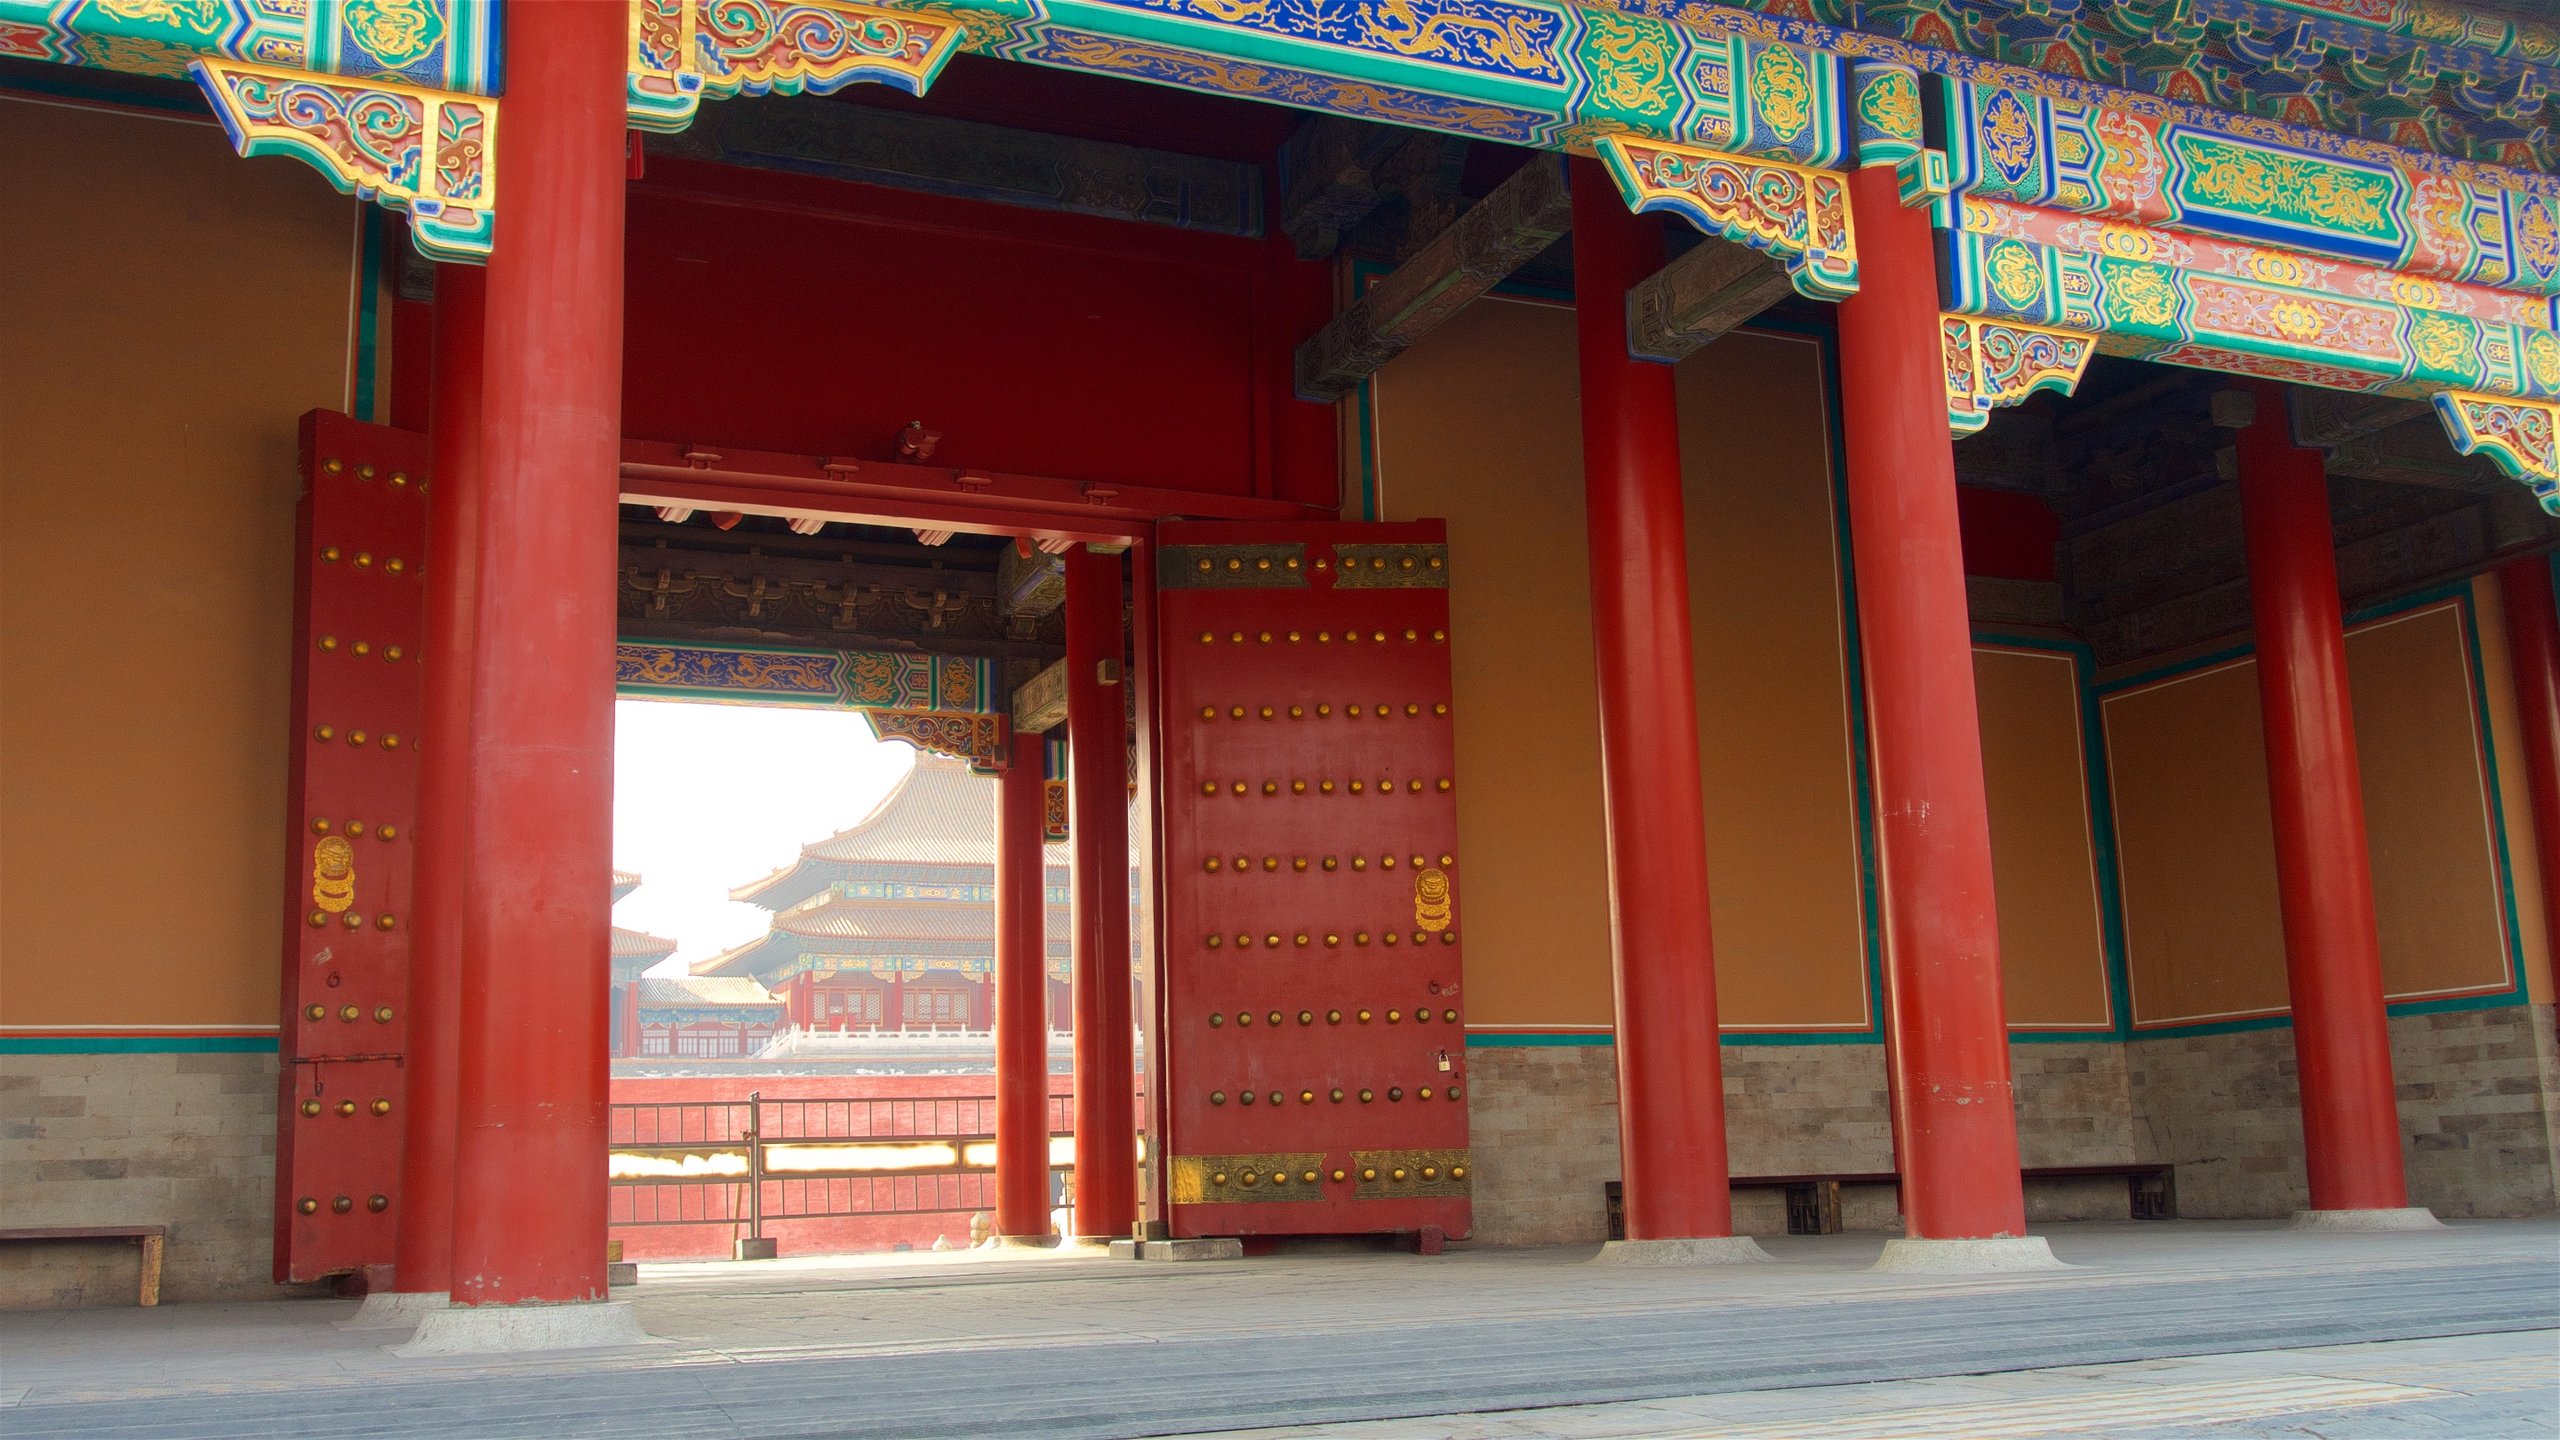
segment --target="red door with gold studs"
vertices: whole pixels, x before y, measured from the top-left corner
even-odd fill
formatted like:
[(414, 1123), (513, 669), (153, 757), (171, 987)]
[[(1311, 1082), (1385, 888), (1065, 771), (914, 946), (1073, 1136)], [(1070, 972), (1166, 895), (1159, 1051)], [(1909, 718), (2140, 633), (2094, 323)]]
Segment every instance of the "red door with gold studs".
[(1175, 1236), (1468, 1232), (1471, 1225), (1445, 527), (1423, 523), (1163, 523), (1157, 533), (1164, 797), (1163, 1150), (1170, 1225)]
[(274, 1276), (280, 1282), (313, 1280), (391, 1261), (400, 1148), (413, 811), (416, 803), (427, 437), (317, 410), (303, 417), (288, 790), (288, 879), (282, 998)]

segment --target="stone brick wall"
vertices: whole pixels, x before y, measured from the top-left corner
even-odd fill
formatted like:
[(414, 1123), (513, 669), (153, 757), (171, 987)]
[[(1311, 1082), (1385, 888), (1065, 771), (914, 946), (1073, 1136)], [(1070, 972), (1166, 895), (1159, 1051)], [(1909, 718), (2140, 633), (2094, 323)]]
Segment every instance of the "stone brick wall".
[(1605, 1183), (1619, 1176), (1615, 1048), (1606, 1044), (1471, 1047), (1466, 1051), (1471, 1156), (1475, 1164), (1472, 1204), (1475, 1242), (1498, 1247), (1599, 1241), (1606, 1236)]
[[(1469, 1054), (1476, 1241), (1494, 1245), (1585, 1243), (1605, 1238), (1604, 1185), (1619, 1176), (1614, 1048), (1603, 1046), (1471, 1047)], [(1889, 1172), (1894, 1166), (1882, 1046), (1871, 1044), (1727, 1045), (1722, 1052), (1731, 1161), (1735, 1175)], [(2102, 1042), (2033, 1042), (2012, 1047), (2023, 1151), (2030, 1167), (2124, 1162), (2135, 1158), (2135, 1137), (2123, 1046)], [(2129, 1206), (2123, 1182), (2040, 1181), (2028, 1186), (2030, 1219), (2126, 1219)], [(1845, 1228), (1890, 1231), (1901, 1227), (1892, 1185), (1848, 1187), (1842, 1198)], [(1783, 1192), (1755, 1186), (1735, 1193), (1735, 1228), (1745, 1234), (1785, 1232)]]
[[(2397, 1017), (2389, 1023), (2412, 1203), (2451, 1217), (2538, 1215), (2560, 1210), (2560, 1055), (2555, 1055), (2550, 1006), (2506, 1006)], [(2135, 1124), (2143, 1156), (2177, 1164), (2180, 1214), (2198, 1218), (2283, 1216), (2308, 1204), (2292, 1031), (2276, 1029), (2134, 1041), (2126, 1046)]]
[[(165, 1301), (271, 1297), (270, 1264), (277, 1058), (270, 1054), (0, 1056), (0, 1226), (160, 1224), (168, 1228), (162, 1292)], [(73, 1245), (0, 1245), (0, 1309), (134, 1304), (138, 1246), (85, 1243)]]

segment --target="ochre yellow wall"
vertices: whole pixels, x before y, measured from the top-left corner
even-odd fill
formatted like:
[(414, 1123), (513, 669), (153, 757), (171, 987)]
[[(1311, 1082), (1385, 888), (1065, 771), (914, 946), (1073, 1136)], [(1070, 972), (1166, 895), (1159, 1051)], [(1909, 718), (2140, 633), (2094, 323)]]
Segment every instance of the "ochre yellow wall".
[(0, 703), (0, 1026), (273, 1026), (279, 962), (296, 423), (303, 410), (345, 403), (356, 205), (297, 162), (235, 158), (217, 127), (0, 99), (0, 196), (6, 196), (9, 265), (18, 278), (0, 315)]
[[(2108, 696), (2103, 705), (2136, 1022), (2154, 1024), (2281, 1012), (2286, 1006), (2283, 945), (2254, 660), (2245, 659)], [(2511, 975), (2463, 614), (2450, 600), (2354, 628), (2347, 644), (2386, 990), (2395, 997), (2501, 990)]]
[(2087, 788), (2078, 665), (2069, 653), (1978, 645), (1975, 668), (1992, 839), (2000, 947), (2008, 1021), (2017, 1029), (2100, 1029), (2111, 1024), (2104, 931)]
[(1810, 338), (1736, 333), (1708, 346), (1678, 366), (1696, 686), (1720, 1016), (1727, 1028), (1866, 1028), (1870, 1024), (1844, 619), (1820, 350)]
[(1386, 518), (1446, 517), (1449, 529), (1459, 814), (1469, 1023), (1479, 1028), (1600, 1029), (1612, 1024), (1613, 999), (1585, 526), (1581, 488), (1572, 313), (1564, 308), (1480, 300), (1387, 367), (1375, 383), (1376, 465)]
[[(1386, 368), (1373, 393), (1383, 514), (1390, 518), (1445, 517), (1451, 526), (1453, 623), (1471, 1021), (1480, 1028), (1600, 1028), (1612, 1020), (1609, 925), (1571, 311), (1529, 302), (1481, 301)], [(1754, 334), (1729, 337), (1680, 366), (1704, 783), (1720, 998), (1728, 1027), (1861, 1028), (1868, 1023), (1850, 734), (1819, 352), (1808, 341)]]

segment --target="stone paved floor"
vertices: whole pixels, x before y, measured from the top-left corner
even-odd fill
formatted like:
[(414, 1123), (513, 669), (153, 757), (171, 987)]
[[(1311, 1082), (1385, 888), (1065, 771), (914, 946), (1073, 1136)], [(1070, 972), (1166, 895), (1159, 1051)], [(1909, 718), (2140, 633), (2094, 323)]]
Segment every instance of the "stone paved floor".
[[(657, 1346), (473, 1360), (404, 1361), (388, 1351), (403, 1335), (337, 1329), (353, 1302), (307, 1301), (0, 1315), (0, 1436), (39, 1437), (522, 1437), (1151, 1436), (1275, 1426), (1343, 1427), (1401, 1417), (1496, 1416), (1540, 1409), (1793, 1393), (1806, 1405), (1890, 1381), (1972, 1385), (1956, 1378), (2048, 1372), (2112, 1396), (2139, 1382), (2080, 1376), (2081, 1366), (2560, 1329), (2560, 1222), (2466, 1222), (2415, 1235), (2312, 1235), (2260, 1223), (2057, 1226), (2047, 1232), (2070, 1271), (1978, 1277), (1921, 1277), (1870, 1273), (1878, 1236), (1771, 1240), (1775, 1264), (1710, 1270), (1589, 1268), (1586, 1249), (1322, 1254), (1179, 1266), (995, 1253), (648, 1267), (629, 1297)], [(2220, 1380), (2233, 1414), (2260, 1414), (2302, 1376), (2281, 1369)], [(1991, 1390), (1914, 1391), (1920, 1411), (2034, 1397)], [(1689, 1434), (1751, 1416), (1691, 1416)], [(2398, 1371), (2359, 1383), (2424, 1390)], [(2459, 1427), (2372, 1433), (2496, 1436)], [(1411, 1434), (1468, 1434), (1444, 1417)], [(2156, 1439), (2121, 1417), (2105, 1433)], [(2373, 1402), (2359, 1416), (2421, 1413)]]
[(2420, 1436), (2462, 1440), (2546, 1440), (2560, 1433), (2560, 1331), (2541, 1330), (2342, 1346), (2265, 1351), (1847, 1386), (1830, 1386), (1325, 1426), (1272, 1428), (1197, 1434), (1187, 1440), (1717, 1440), (2240, 1440), (2244, 1437), (2324, 1437), (2328, 1440), (2389, 1440)]

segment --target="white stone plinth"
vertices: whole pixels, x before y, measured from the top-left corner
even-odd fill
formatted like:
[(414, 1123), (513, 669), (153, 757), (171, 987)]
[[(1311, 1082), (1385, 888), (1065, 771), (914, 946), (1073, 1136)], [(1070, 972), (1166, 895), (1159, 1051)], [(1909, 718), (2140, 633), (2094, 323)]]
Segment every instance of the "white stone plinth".
[(392, 1351), (403, 1358), (418, 1358), (636, 1346), (662, 1343), (643, 1331), (629, 1302), (587, 1302), (555, 1305), (455, 1306), (425, 1315), (410, 1343)]
[(388, 1329), (414, 1329), (426, 1314), (449, 1308), (450, 1297), (443, 1291), (418, 1292), (378, 1292), (364, 1296), (357, 1312), (351, 1317), (335, 1322), (337, 1328), (344, 1330)]
[(2291, 1223), (2295, 1229), (2341, 1233), (2369, 1233), (2440, 1229), (2442, 1225), (2429, 1209), (2422, 1207), (2320, 1210), (2294, 1211)]
[(1730, 1236), (1608, 1241), (1589, 1263), (1633, 1267), (1686, 1267), (1762, 1263), (1772, 1259), (1750, 1236)]
[(1880, 1272), (1962, 1274), (2058, 1270), (2069, 1268), (2052, 1254), (2047, 1240), (2041, 1235), (1966, 1239), (1896, 1238), (1888, 1241), (1873, 1269)]

